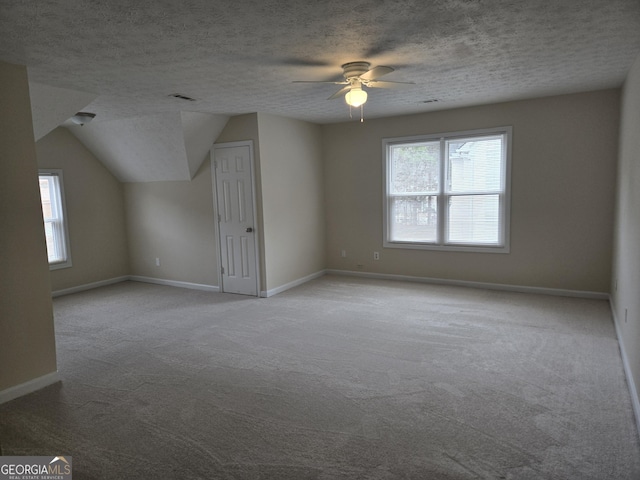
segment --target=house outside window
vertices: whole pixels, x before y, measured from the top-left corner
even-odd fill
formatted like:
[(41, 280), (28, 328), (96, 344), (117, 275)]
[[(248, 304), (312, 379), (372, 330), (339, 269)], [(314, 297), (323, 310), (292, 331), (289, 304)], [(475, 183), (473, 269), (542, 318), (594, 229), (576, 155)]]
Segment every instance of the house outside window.
[(63, 178), (62, 170), (39, 170), (39, 183), (44, 222), (45, 235), (48, 259), (51, 270), (69, 267), (72, 267), (69, 245), (64, 196)]
[(509, 253), (509, 215), (511, 126), (500, 128), (411, 137), (384, 139), (384, 246), (390, 248), (405, 248), (504, 253)]

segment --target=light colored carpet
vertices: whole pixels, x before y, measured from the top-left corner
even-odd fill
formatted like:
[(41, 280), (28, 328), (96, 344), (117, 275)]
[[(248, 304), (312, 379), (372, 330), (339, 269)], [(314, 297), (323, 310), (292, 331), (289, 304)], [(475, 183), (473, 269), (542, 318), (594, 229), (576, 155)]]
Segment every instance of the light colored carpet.
[(328, 276), (268, 299), (219, 294), (130, 282), (54, 299), (59, 366), (62, 383), (0, 406), (0, 440), (4, 455), (73, 455), (74, 478), (165, 479), (526, 479), (591, 480), (640, 478), (640, 448), (608, 302)]

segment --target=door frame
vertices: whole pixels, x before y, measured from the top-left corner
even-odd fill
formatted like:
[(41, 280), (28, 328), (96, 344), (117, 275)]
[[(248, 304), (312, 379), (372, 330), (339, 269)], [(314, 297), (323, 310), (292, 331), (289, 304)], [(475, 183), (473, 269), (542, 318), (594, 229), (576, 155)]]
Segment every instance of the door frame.
[(261, 297), (260, 240), (262, 236), (260, 229), (256, 227), (258, 223), (255, 165), (253, 145), (253, 140), (247, 140), (245, 141), (240, 141), (220, 143), (214, 143), (210, 151), (210, 155), (212, 182), (212, 194), (214, 217), (214, 225), (215, 237), (217, 241), (216, 254), (218, 266), (218, 276), (219, 292), (224, 293), (224, 287), (222, 271), (222, 261), (221, 244), (219, 220), (219, 211), (217, 193), (217, 180), (216, 175), (217, 165), (215, 157), (215, 151), (224, 148), (245, 147), (249, 148), (250, 177), (253, 213), (254, 219), (254, 237), (256, 284), (256, 296)]

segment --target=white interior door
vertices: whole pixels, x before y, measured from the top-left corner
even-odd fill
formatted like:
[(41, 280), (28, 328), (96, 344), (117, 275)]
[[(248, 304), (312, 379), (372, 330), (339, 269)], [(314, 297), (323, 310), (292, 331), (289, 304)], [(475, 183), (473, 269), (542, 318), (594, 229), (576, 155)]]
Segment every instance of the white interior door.
[(214, 171), (218, 217), (220, 254), (223, 292), (258, 296), (258, 278), (254, 200), (253, 163), (251, 143), (246, 142), (214, 145)]

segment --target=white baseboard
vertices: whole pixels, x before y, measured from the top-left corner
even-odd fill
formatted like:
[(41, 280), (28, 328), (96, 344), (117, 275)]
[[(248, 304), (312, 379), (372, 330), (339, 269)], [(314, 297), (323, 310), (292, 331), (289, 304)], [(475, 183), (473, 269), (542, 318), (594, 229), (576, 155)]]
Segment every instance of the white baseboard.
[(265, 291), (260, 291), (260, 296), (264, 298), (270, 297), (313, 280), (321, 277), (325, 274), (326, 270), (322, 270), (309, 275), (298, 279), (288, 283), (276, 288)]
[(211, 292), (219, 292), (220, 290), (218, 286), (194, 283), (149, 277), (143, 276), (133, 275), (128, 277), (129, 280), (139, 282), (155, 284), (183, 288), (199, 290)]
[(117, 277), (113, 278), (81, 285), (64, 289), (58, 290), (52, 292), (52, 297), (56, 297), (80, 292), (121, 282), (129, 280), (130, 277), (127, 275), (125, 276)]
[[(424, 277), (343, 270), (329, 269), (319, 271), (276, 288), (260, 292), (261, 297), (269, 297), (290, 289), (327, 274), (359, 277), (376, 279), (405, 281), (412, 282), (455, 286), (526, 293), (531, 293), (571, 297), (598, 299), (606, 300), (610, 298), (608, 293), (537, 287), (456, 280)], [(170, 286), (214, 292), (220, 292), (219, 286), (194, 283), (134, 275), (127, 275), (59, 290), (52, 291), (52, 297), (56, 297), (84, 291), (129, 280), (134, 281)]]
[(584, 298), (605, 300), (609, 299), (609, 293), (549, 288), (479, 282), (436, 278), (428, 277), (420, 277), (401, 275), (329, 269), (325, 272), (329, 274), (377, 279), (388, 280), (393, 280), (440, 285), (445, 285), (494, 290), (513, 292), (541, 294), (559, 296)]
[(91, 283), (68, 288), (54, 291), (52, 293), (52, 297), (56, 297), (80, 292), (126, 281), (133, 281), (185, 288), (192, 289), (214, 292), (220, 292), (219, 287), (211, 285), (193, 283), (142, 276), (132, 275), (126, 275)]
[(640, 398), (637, 390), (628, 358), (622, 338), (622, 334), (613, 299), (610, 299), (610, 304), (613, 318), (623, 364), (625, 375), (629, 389), (637, 427), (639, 434), (640, 432)]
[[(276, 288), (260, 292), (261, 297), (269, 297), (285, 291), (327, 274), (387, 280), (393, 280), (432, 284), (446, 285), (526, 293), (607, 300), (610, 297), (608, 293), (537, 287), (479, 282), (424, 277), (343, 270), (329, 269), (319, 271)], [(134, 275), (128, 275), (54, 291), (51, 297), (56, 297), (84, 291), (129, 280), (134, 281), (214, 292), (220, 292), (219, 286), (194, 283)]]
[(31, 380), (27, 382), (14, 386), (4, 390), (0, 391), (0, 404), (2, 404), (22, 396), (36, 391), (60, 381), (60, 379), (57, 371), (56, 371)]

